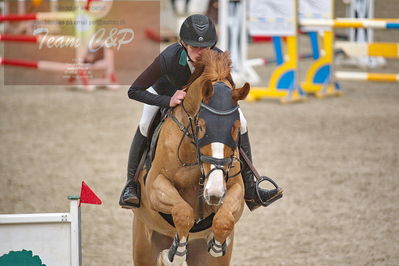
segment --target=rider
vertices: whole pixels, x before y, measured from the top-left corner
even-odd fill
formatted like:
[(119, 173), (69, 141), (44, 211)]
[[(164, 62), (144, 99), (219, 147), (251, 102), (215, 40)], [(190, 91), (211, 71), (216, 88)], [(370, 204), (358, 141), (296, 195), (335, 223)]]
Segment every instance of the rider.
[[(183, 23), (180, 30), (180, 41), (167, 47), (153, 62), (133, 83), (128, 91), (129, 98), (145, 103), (142, 115), (132, 143), (129, 154), (127, 174), (127, 182), (121, 194), (119, 204), (124, 208), (140, 207), (140, 197), (139, 184), (134, 178), (135, 174), (138, 170), (139, 163), (147, 146), (147, 140), (150, 123), (158, 111), (160, 107), (170, 108), (180, 104), (184, 98), (186, 93), (182, 89), (187, 82), (191, 74), (195, 70), (193, 64), (205, 49), (212, 49), (222, 53), (222, 51), (215, 46), (217, 42), (217, 37), (214, 24), (207, 16), (201, 15), (190, 15)], [(256, 183), (252, 172), (244, 161), (242, 169), (242, 175), (245, 187), (245, 200), (250, 210), (253, 210), (275, 196), (277, 192), (277, 189), (269, 190), (259, 188), (258, 194), (256, 190)], [(241, 135), (240, 146), (251, 160), (251, 151), (245, 119), (240, 109)]]

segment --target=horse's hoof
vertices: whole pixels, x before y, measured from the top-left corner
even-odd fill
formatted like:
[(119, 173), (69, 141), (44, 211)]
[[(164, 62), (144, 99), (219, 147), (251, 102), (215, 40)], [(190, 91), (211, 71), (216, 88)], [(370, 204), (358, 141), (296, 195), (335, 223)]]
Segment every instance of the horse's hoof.
[(157, 264), (159, 266), (188, 266), (186, 261), (181, 258), (177, 257), (175, 257), (173, 262), (170, 261), (168, 256), (169, 250), (166, 249), (161, 252), (160, 253), (158, 257)]

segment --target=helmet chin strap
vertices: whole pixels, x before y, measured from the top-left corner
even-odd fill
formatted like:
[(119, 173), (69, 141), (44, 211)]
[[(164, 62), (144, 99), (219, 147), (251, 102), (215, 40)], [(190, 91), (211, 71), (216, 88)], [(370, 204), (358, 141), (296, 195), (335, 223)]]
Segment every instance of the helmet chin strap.
[(189, 61), (194, 62), (190, 57), (187, 49), (184, 42), (180, 40), (179, 39), (179, 44), (185, 49), (187, 56), (189, 60)]

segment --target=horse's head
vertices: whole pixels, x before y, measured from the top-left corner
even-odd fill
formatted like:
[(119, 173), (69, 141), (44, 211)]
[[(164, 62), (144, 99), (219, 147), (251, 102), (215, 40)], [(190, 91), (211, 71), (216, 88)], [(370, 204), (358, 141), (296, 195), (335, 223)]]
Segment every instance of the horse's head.
[(219, 54), (211, 52), (203, 54), (200, 60), (201, 74), (195, 81), (200, 81), (201, 89), (202, 99), (198, 115), (198, 127), (197, 131), (200, 160), (202, 166), (204, 178), (204, 190), (203, 195), (208, 205), (217, 205), (221, 204), (226, 192), (226, 184), (228, 177), (238, 173), (240, 169), (235, 169), (230, 171), (233, 165), (235, 152), (238, 144), (240, 131), (240, 116), (238, 106), (238, 101), (244, 99), (249, 92), (250, 86), (247, 82), (242, 88), (235, 88), (230, 75), (230, 66), (231, 62), (228, 53)]
[(214, 83), (208, 82), (204, 92), (208, 95), (213, 95), (210, 97), (205, 95), (201, 104), (198, 123), (199, 127), (198, 138), (199, 138), (200, 158), (205, 175), (203, 195), (208, 205), (220, 205), (226, 192), (226, 180), (235, 173), (238, 173), (239, 169), (235, 169), (230, 171), (233, 165), (234, 156), (238, 143), (240, 131), (240, 118), (237, 101), (245, 98), (249, 91), (249, 86), (247, 82), (242, 88), (234, 89), (224, 82), (219, 81)]

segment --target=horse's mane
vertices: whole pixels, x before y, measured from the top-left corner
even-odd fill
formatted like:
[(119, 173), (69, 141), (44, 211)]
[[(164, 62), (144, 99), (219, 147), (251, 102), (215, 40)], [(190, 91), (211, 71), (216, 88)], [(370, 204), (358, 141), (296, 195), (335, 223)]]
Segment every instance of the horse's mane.
[(230, 73), (232, 68), (232, 63), (230, 57), (230, 53), (228, 52), (219, 53), (218, 51), (210, 50), (204, 50), (198, 60), (194, 63), (195, 69), (188, 82), (185, 88), (188, 88), (193, 82), (199, 78), (204, 82), (207, 81), (216, 81), (226, 79), (230, 82), (233, 87), (235, 86)]

